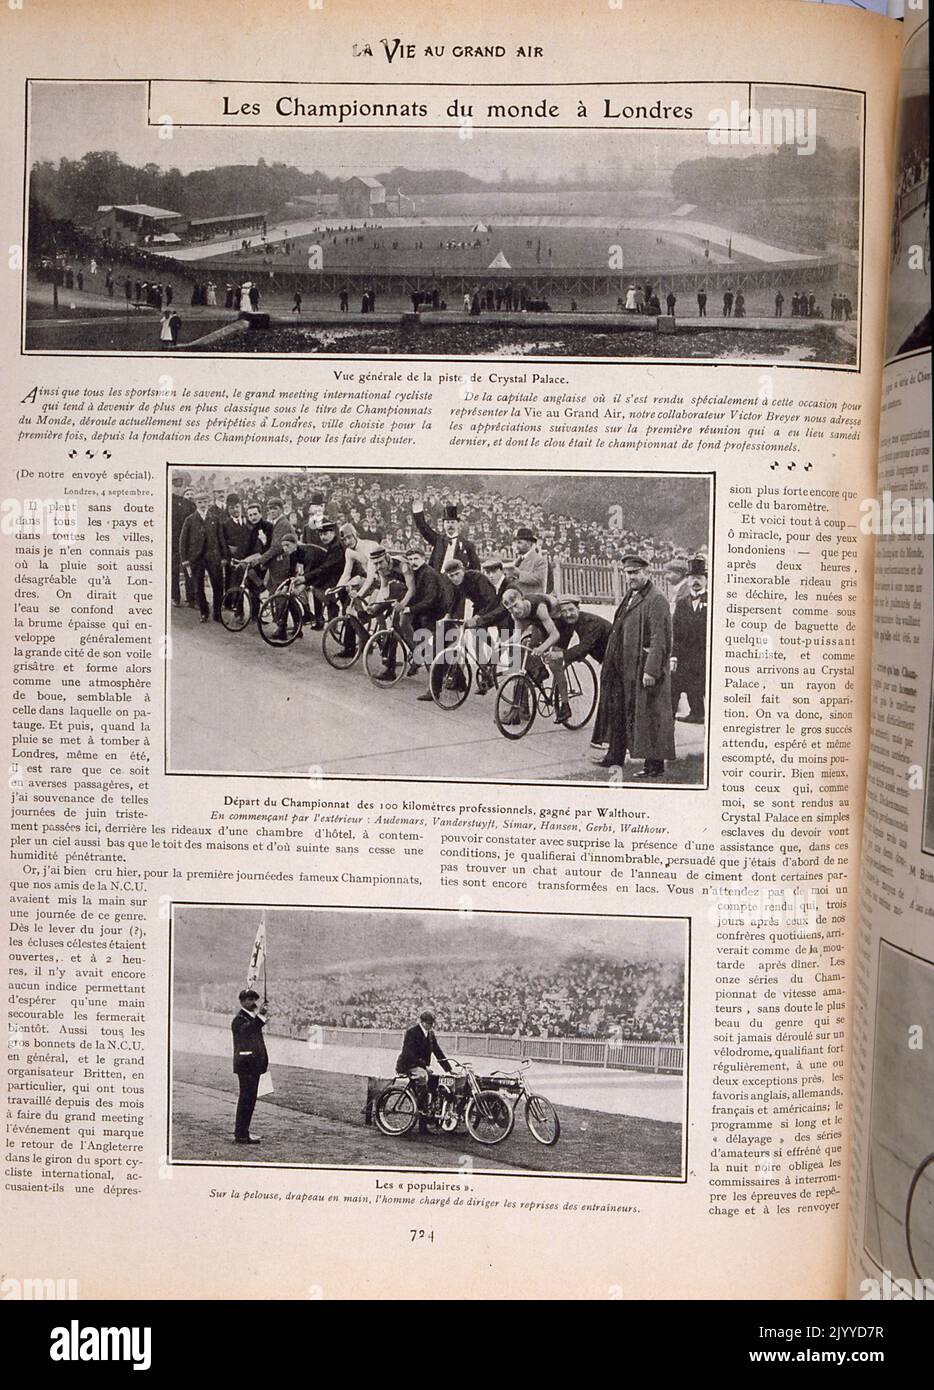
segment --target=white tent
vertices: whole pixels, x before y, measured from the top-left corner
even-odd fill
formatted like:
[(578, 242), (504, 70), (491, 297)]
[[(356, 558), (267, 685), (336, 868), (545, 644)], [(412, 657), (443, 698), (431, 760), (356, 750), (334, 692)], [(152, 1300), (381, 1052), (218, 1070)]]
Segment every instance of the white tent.
[(482, 222), (478, 222), (473, 228), (473, 232), (485, 234), (489, 232), (489, 228)]
[(498, 269), (500, 268), (511, 269), (510, 263), (507, 260), (503, 252), (499, 251), (497, 255), (490, 264), (489, 269)]

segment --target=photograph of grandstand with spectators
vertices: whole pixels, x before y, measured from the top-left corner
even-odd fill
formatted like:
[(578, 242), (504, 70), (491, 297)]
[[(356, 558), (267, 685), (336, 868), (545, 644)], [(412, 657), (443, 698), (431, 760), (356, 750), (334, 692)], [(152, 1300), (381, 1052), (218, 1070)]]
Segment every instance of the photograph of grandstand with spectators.
[(154, 353), (373, 356), (719, 361), (851, 368), (859, 363), (862, 95), (835, 89), (749, 85), (750, 111), (775, 113), (760, 144), (753, 125), (725, 129), (494, 130), (461, 141), (449, 130), (172, 127), (170, 140), (148, 110), (146, 83), (34, 81), (29, 84), (28, 253), (24, 289), (24, 351), (47, 353)]
[(929, 61), (929, 22), (923, 22), (910, 37), (904, 48), (897, 148), (895, 199), (889, 273), (889, 292), (887, 308), (886, 359), (931, 349), (931, 272), (929, 170), (930, 126)]
[[(273, 908), (175, 903), (171, 923), (169, 1158), (174, 1163), (452, 1170), (464, 1174), (554, 1174), (678, 1181), (684, 1179), (689, 922), (682, 918), (304, 907)], [(413, 1062), (420, 1038), (430, 1055), (421, 1068)], [(509, 842), (517, 857), (524, 853), (513, 835)], [(537, 840), (528, 857), (543, 853)]]
[(170, 773), (513, 783), (578, 782), (604, 786), (703, 787), (707, 780), (707, 707), (713, 479), (708, 473), (346, 470), (229, 466), (169, 467), (166, 618), (172, 660), (166, 662), (166, 771)]

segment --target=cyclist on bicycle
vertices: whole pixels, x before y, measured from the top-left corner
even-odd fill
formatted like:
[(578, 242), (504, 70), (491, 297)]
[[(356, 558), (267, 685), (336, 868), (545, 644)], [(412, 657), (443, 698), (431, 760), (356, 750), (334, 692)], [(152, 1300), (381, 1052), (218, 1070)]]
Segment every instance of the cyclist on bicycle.
[(322, 603), (322, 593), (336, 586), (345, 564), (345, 552), (338, 536), (337, 522), (326, 517), (321, 520), (316, 529), (317, 541), (306, 539), (299, 545), (298, 552), (302, 563), (306, 589), (314, 592), (315, 608), (322, 604), (322, 620), (313, 619), (315, 626), (323, 626), (323, 620), (335, 616), (336, 606), (332, 599)]
[[(279, 498), (272, 497), (267, 500), (267, 518), (273, 527), (266, 550), (260, 554), (255, 553), (245, 558), (247, 564), (265, 567), (267, 590), (273, 595), (279, 587), (287, 582), (291, 575), (291, 558), (299, 544), (292, 524)], [(283, 603), (277, 625), (277, 632), (280, 638), (284, 635), (289, 605)]]
[(526, 669), (532, 680), (540, 684), (547, 666), (552, 672), (555, 691), (555, 724), (565, 724), (571, 715), (563, 652), (559, 651), (560, 633), (554, 621), (556, 599), (539, 592), (523, 595), (517, 587), (504, 591), (503, 604), (512, 619), (522, 644), (530, 650)]
[[(409, 669), (412, 674), (416, 665), (430, 665), (436, 648), (436, 636), (443, 644), (447, 635), (443, 620), (450, 611), (455, 596), (452, 581), (427, 562), (424, 549), (415, 542), (407, 550), (405, 562), (413, 587), (411, 596), (399, 614), (400, 629), (413, 654), (413, 666)], [(432, 701), (432, 696), (429, 690), (417, 697), (421, 701)]]
[[(415, 576), (404, 554), (392, 553), (381, 545), (374, 547), (370, 557), (374, 570), (358, 591), (358, 597), (371, 615), (391, 614), (392, 629), (402, 633), (401, 625), (397, 626), (399, 616), (411, 601), (415, 591)], [(394, 681), (398, 642), (390, 641), (386, 646), (384, 670), (374, 679), (387, 682)]]
[(382, 543), (372, 539), (360, 537), (354, 525), (350, 523), (344, 523), (340, 528), (340, 540), (344, 550), (344, 566), (334, 587), (341, 587), (349, 584), (355, 573), (363, 575), (364, 583), (370, 583), (375, 575), (374, 552), (383, 548)]

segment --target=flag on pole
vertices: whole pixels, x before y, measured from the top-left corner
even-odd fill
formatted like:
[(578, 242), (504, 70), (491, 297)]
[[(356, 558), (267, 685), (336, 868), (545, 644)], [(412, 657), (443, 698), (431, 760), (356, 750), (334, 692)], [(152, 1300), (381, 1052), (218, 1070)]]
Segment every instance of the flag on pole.
[(247, 986), (255, 989), (261, 970), (265, 977), (266, 952), (266, 921), (264, 912), (258, 928), (251, 954), (247, 975)]

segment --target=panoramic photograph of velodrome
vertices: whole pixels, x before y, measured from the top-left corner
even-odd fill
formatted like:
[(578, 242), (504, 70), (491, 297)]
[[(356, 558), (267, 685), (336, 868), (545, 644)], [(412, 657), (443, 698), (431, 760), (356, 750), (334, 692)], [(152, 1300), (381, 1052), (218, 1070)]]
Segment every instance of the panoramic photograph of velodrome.
[(586, 783), (604, 786), (699, 787), (706, 785), (710, 553), (714, 485), (710, 474), (615, 472), (292, 470), (228, 466), (168, 468), (166, 727), (167, 773), (457, 782)]
[[(676, 1181), (684, 1177), (688, 947), (687, 918), (614, 917), (449, 911), (174, 904), (172, 916), (171, 1060), (168, 1153), (172, 1163), (445, 1170), (459, 1173), (461, 1185), (445, 1189), (449, 1205), (469, 1205), (473, 1173), (554, 1174)], [(418, 1188), (408, 1205), (419, 1208)]]
[(27, 259), (24, 292), (23, 350), (44, 353), (159, 353), (516, 358), (719, 361), (850, 368), (858, 363), (860, 310), (862, 97), (854, 91), (751, 86), (756, 108), (790, 115), (791, 125), (769, 124), (774, 143), (720, 136), (723, 130), (485, 130), (461, 140), (453, 130), (171, 127), (148, 124), (145, 82), (34, 82), (29, 83)]

